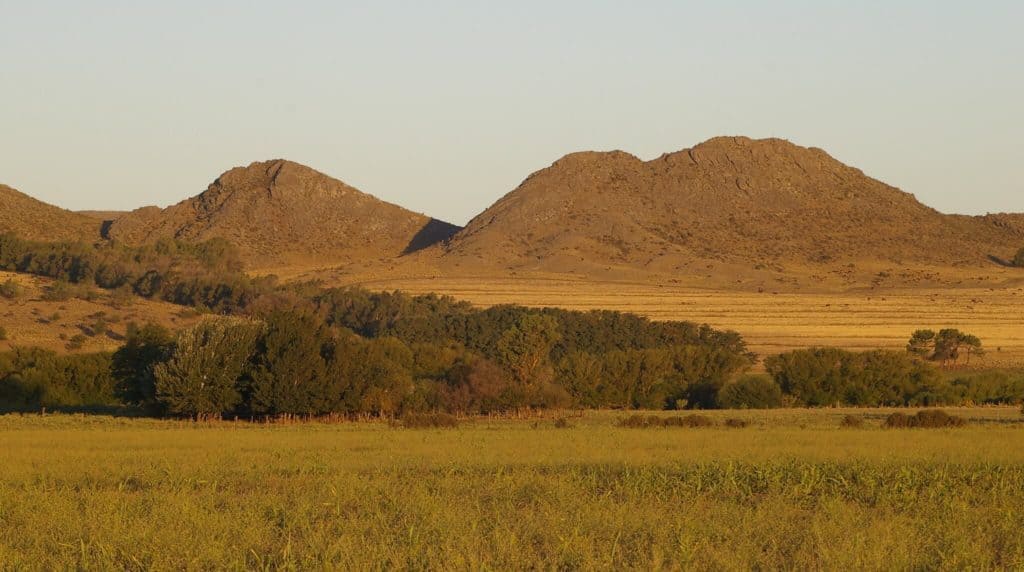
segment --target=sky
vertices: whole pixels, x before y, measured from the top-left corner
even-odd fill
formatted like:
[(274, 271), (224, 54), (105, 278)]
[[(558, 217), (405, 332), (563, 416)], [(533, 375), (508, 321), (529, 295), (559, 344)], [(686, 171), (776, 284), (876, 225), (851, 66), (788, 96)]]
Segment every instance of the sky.
[(721, 134), (785, 138), (802, 145), (818, 147), (942, 211), (966, 214), (1024, 210), (1024, 1), (716, 1), (702, 2), (639, 0), (395, 1), (92, 1), (0, 0), (0, 182), (64, 208), (124, 210), (152, 204), (166, 206), (203, 191), (223, 170), (261, 160), (284, 157), (308, 165), (388, 201), (456, 223), (464, 223), (538, 170), (573, 151), (621, 149), (648, 160)]

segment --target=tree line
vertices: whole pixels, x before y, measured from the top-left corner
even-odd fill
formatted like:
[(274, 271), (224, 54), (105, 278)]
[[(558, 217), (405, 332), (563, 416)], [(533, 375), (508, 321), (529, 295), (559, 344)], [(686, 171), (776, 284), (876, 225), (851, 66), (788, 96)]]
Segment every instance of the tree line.
[(277, 311), (262, 318), (212, 318), (175, 335), (158, 325), (131, 326), (125, 345), (114, 353), (63, 355), (35, 348), (20, 348), (0, 355), (0, 409), (8, 411), (116, 409), (151, 415), (194, 416), (264, 416), (295, 415), (395, 416), (421, 412), (484, 414), (532, 408), (680, 409), (685, 408), (768, 408), (784, 406), (908, 406), (1017, 403), (1024, 399), (1024, 374), (1015, 371), (964, 372), (952, 375), (908, 353), (880, 350), (856, 353), (832, 348), (810, 348), (768, 357), (765, 375), (745, 374), (749, 358), (720, 347), (691, 344), (678, 347), (614, 350), (603, 353), (573, 352), (552, 360), (557, 331), (555, 321), (540, 313), (526, 313), (521, 323), (506, 333), (490, 357), (455, 343), (405, 342), (396, 337), (366, 338), (344, 328), (333, 328), (315, 314)]
[(279, 285), (273, 278), (253, 279), (242, 273), (237, 251), (224, 240), (189, 245), (170, 240), (132, 249), (111, 242), (97, 245), (30, 242), (0, 235), (0, 268), (51, 277), (64, 283), (113, 289), (189, 306), (220, 315), (175, 335), (156, 325), (130, 326), (124, 346), (112, 354), (61, 356), (38, 349), (19, 349), (0, 356), (0, 408), (30, 410), (46, 407), (126, 407), (156, 415), (394, 415), (425, 410), (473, 414), (528, 408), (563, 407), (639, 409), (853, 405), (903, 405), (1014, 401), (1024, 397), (1021, 377), (1008, 374), (945, 376), (927, 360), (945, 364), (981, 352), (980, 340), (955, 330), (915, 332), (906, 352), (850, 352), (829, 348), (798, 350), (766, 359), (767, 375), (745, 375), (755, 359), (738, 334), (685, 322), (657, 322), (624, 312), (533, 309), (508, 304), (481, 310), (446, 296), (372, 292), (357, 288), (325, 289), (316, 284)]

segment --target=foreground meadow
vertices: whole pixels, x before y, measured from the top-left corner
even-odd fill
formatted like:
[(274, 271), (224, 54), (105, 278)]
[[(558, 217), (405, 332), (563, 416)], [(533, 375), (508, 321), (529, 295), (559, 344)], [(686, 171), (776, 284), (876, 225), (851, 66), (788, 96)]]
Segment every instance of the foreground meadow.
[[(949, 410), (970, 419), (966, 428), (934, 430), (882, 430), (884, 410), (853, 411), (867, 420), (862, 429), (839, 428), (845, 410), (708, 413), (718, 424), (711, 428), (628, 429), (614, 426), (621, 414), (587, 413), (559, 429), (553, 419), (473, 420), (452, 429), (399, 429), (384, 423), (265, 425), (242, 423), (210, 424), (72, 416), (0, 416), (0, 567), (4, 569), (435, 569), (748, 569), (754, 567), (796, 569), (1020, 569), (1024, 563), (1024, 429), (1017, 408)], [(750, 421), (746, 428), (725, 428), (727, 416)]]

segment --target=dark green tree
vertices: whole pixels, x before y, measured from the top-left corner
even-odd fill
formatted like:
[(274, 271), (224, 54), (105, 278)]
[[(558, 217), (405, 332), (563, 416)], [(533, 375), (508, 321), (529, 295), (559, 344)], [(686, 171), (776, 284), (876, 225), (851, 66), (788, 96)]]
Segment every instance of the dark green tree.
[(243, 379), (262, 327), (259, 323), (243, 320), (223, 318), (205, 321), (184, 331), (178, 336), (174, 351), (169, 361), (154, 366), (154, 374), (157, 398), (170, 413), (189, 416), (217, 415), (234, 411), (242, 402)]
[(141, 327), (133, 322), (128, 325), (125, 343), (113, 356), (113, 373), (118, 382), (118, 396), (127, 403), (153, 409), (157, 404), (157, 399), (154, 367), (159, 363), (167, 361), (174, 351), (174, 337), (169, 330), (150, 321)]
[(518, 383), (527, 387), (547, 383), (552, 377), (550, 358), (552, 347), (560, 338), (556, 321), (547, 315), (527, 314), (520, 317), (516, 324), (505, 330), (497, 342), (496, 347), (500, 361), (512, 374)]
[(733, 382), (727, 383), (719, 390), (718, 399), (718, 405), (723, 408), (732, 409), (766, 409), (782, 407), (782, 390), (771, 378), (765, 375), (744, 375)]
[(274, 311), (266, 318), (266, 330), (258, 342), (250, 396), (250, 407), (254, 413), (271, 415), (284, 414), (314, 415), (332, 411), (340, 398), (336, 384), (328, 382), (327, 358), (333, 350), (328, 330), (320, 318), (308, 313), (285, 311)]
[(929, 329), (922, 329), (914, 332), (909, 341), (907, 347), (907, 351), (926, 359), (930, 359), (935, 350), (936, 335), (934, 331)]

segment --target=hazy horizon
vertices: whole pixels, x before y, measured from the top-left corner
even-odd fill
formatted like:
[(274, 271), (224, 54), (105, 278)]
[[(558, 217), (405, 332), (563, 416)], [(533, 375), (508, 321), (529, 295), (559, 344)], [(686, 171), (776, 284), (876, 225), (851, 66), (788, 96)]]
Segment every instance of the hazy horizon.
[(983, 7), (913, 1), (899, 5), (787, 2), (766, 6), (745, 2), (681, 5), (675, 2), (525, 2), (500, 7), (453, 1), (434, 3), (389, 2), (343, 6), (317, 1), (284, 10), (266, 2), (185, 2), (167, 5), (102, 2), (88, 6), (59, 2), (5, 5), (10, 26), (0, 38), (5, 105), (0, 108), (0, 181), (36, 198), (74, 210), (127, 210), (151, 204), (165, 206), (202, 192), (223, 170), (257, 161), (283, 158), (303, 163), (387, 201), (462, 225), (526, 178), (571, 151), (620, 149), (646, 160), (722, 135), (778, 137), (823, 150), (941, 211), (969, 214), (1024, 210), (1024, 184), (1018, 176), (1024, 126), (1024, 41), (1016, 31), (1024, 4), (988, 1)]

